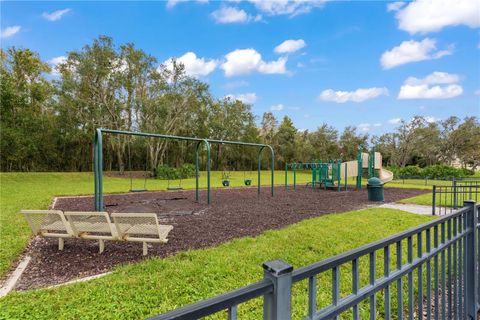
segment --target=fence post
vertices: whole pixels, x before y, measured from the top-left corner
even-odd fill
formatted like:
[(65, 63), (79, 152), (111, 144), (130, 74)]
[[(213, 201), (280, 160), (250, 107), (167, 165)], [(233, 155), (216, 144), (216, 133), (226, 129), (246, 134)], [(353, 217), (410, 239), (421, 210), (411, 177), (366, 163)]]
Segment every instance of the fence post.
[(273, 293), (266, 294), (264, 297), (264, 320), (291, 320), (292, 308), (292, 276), (293, 266), (282, 260), (274, 260), (263, 263), (264, 273), (264, 278), (272, 281), (274, 286)]
[(436, 185), (433, 185), (432, 192), (432, 215), (435, 215), (436, 213), (436, 207), (435, 209), (436, 203)]
[(458, 203), (457, 205), (458, 200), (457, 195), (457, 182), (454, 176), (452, 182), (453, 186), (453, 201), (454, 209), (457, 209), (458, 207)]
[(464, 202), (464, 207), (468, 207), (469, 209), (466, 214), (466, 226), (467, 230), (470, 230), (465, 239), (465, 311), (466, 319), (477, 319), (477, 292), (476, 288), (478, 284), (477, 270), (476, 266), (477, 240), (477, 234), (476, 229), (478, 220), (476, 212), (477, 209), (474, 201), (470, 200)]

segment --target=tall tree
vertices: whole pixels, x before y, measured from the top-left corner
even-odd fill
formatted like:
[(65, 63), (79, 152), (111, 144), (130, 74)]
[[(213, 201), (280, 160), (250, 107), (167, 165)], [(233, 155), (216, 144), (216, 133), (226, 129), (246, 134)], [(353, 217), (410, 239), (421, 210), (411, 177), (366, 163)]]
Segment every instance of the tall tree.
[(283, 163), (287, 162), (291, 162), (295, 160), (296, 154), (296, 140), (297, 130), (293, 124), (292, 120), (287, 116), (285, 116), (279, 126), (275, 136), (276, 147), (279, 155), (278, 160)]
[(41, 164), (48, 167), (48, 162), (54, 162), (55, 152), (55, 147), (51, 138), (53, 115), (53, 87), (49, 81), (44, 78), (43, 74), (50, 71), (49, 66), (40, 59), (39, 55), (27, 49), (19, 49), (12, 47), (6, 51), (0, 50), (0, 57), (1, 63), (0, 70), (1, 84), (0, 101), (0, 111), (1, 115), (0, 122), (2, 130), (1, 149), (2, 156), (1, 164), (2, 170), (17, 170), (26, 171), (38, 169), (37, 164)]
[(340, 137), (339, 144), (343, 160), (349, 160), (356, 159), (357, 153), (358, 155), (359, 150), (364, 150), (368, 148), (368, 134), (357, 134), (357, 128), (349, 126), (347, 126), (342, 133)]

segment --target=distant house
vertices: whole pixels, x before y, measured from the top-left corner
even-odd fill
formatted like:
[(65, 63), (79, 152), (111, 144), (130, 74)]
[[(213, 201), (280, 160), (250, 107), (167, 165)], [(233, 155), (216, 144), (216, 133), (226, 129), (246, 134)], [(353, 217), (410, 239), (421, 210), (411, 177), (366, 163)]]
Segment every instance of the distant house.
[[(458, 157), (454, 157), (456, 158), (450, 162), (450, 165), (456, 168), (465, 168), (471, 170), (473, 170), (473, 166), (472, 165), (467, 163), (463, 163)], [(479, 171), (480, 169), (478, 168), (476, 168), (476, 171)]]

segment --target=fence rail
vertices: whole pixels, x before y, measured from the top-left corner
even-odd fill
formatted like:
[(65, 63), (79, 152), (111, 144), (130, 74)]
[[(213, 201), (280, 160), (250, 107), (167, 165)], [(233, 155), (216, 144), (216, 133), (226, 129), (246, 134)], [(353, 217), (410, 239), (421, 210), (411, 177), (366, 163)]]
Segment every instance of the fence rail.
[(432, 188), (432, 215), (442, 215), (449, 214), (458, 209), (465, 200), (473, 200), (477, 203), (480, 199), (480, 181), (471, 181), (467, 180), (457, 181), (454, 180), (451, 186), (440, 186), (434, 185)]
[[(156, 316), (150, 319), (192, 319), (213, 314), (222, 310), (228, 310), (228, 319), (237, 319), (237, 304), (263, 295), (263, 320), (290, 320), (292, 316), (292, 285), (308, 280), (308, 306), (305, 306), (305, 319), (337, 319), (344, 316), (355, 319), (375, 319), (381, 314), (381, 318), (414, 319), (476, 319), (480, 303), (479, 268), (480, 246), (480, 206), (473, 201), (464, 201), (464, 207), (450, 214), (401, 233), (304, 267), (295, 270), (286, 262), (279, 260), (264, 263), (264, 281), (161, 315)], [(328, 272), (331, 277), (331, 300), (328, 306), (317, 308), (318, 278)], [(368, 263), (368, 283), (362, 286), (360, 277), (362, 265), (359, 260), (365, 258)], [(350, 293), (345, 295), (340, 289), (340, 282), (346, 278), (350, 282)], [(383, 265), (383, 270), (377, 270), (377, 264)], [(344, 274), (346, 266), (350, 272)], [(396, 301), (396, 307), (392, 306), (392, 301)], [(368, 308), (361, 307), (364, 303)]]

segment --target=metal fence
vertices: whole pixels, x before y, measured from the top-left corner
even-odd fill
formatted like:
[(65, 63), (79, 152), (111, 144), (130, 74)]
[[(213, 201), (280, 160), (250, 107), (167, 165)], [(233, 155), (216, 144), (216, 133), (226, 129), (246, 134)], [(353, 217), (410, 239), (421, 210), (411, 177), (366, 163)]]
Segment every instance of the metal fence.
[[(480, 252), (479, 222), (480, 206), (471, 201), (465, 201), (463, 208), (455, 212), (409, 230), (353, 250), (295, 270), (288, 263), (278, 260), (264, 263), (264, 280), (259, 282), (201, 302), (181, 308), (165, 314), (156, 316), (150, 319), (197, 319), (224, 310), (228, 310), (228, 319), (237, 319), (237, 305), (255, 298), (263, 296), (263, 320), (290, 320), (292, 316), (292, 287), (298, 283), (308, 282), (308, 304), (304, 306), (305, 314), (294, 316), (309, 319), (335, 319), (344, 318), (363, 319), (390, 318), (403, 319), (476, 319), (480, 303), (480, 271), (478, 267)], [(317, 307), (319, 290), (326, 289), (318, 285), (317, 280), (327, 273), (330, 277), (328, 288), (331, 292), (331, 299), (326, 306)], [(349, 292), (345, 293), (345, 286), (340, 287), (340, 283), (346, 279), (349, 283)], [(366, 283), (360, 282), (365, 276), (369, 276)]]
[(389, 183), (404, 184), (419, 184), (421, 180), (425, 186), (430, 185), (447, 185), (454, 184), (456, 180), (456, 182), (476, 182), (480, 183), (480, 177), (476, 176), (470, 177), (432, 177), (405, 175), (394, 175), (394, 179)]
[(480, 181), (472, 180), (460, 180), (462, 181), (453, 180), (451, 186), (440, 186), (434, 185), (432, 191), (432, 215), (440, 215), (449, 214), (456, 210), (466, 200), (473, 200), (477, 203), (480, 199)]

